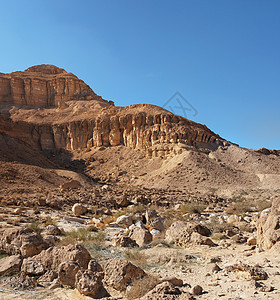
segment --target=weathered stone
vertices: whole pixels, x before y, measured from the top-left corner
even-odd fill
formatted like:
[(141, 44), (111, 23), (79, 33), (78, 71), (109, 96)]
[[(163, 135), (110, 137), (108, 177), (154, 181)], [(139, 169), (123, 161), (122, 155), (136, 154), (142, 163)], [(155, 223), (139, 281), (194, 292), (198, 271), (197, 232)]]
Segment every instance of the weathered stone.
[(105, 264), (104, 269), (105, 276), (104, 279), (107, 285), (119, 291), (125, 291), (128, 285), (130, 285), (135, 281), (140, 279), (147, 275), (146, 274), (141, 268), (140, 268), (125, 260), (115, 259), (111, 259)]
[(48, 245), (43, 239), (41, 235), (35, 232), (29, 228), (17, 227), (12, 228), (0, 229), (0, 251), (5, 252), (11, 254), (20, 254), (24, 258), (32, 256), (37, 254), (48, 247)]
[(59, 247), (53, 247), (43, 251), (38, 255), (32, 257), (32, 259), (39, 262), (43, 265), (46, 270), (57, 270), (60, 264), (66, 261), (74, 261), (78, 263), (81, 268), (87, 268), (89, 262), (91, 258), (89, 252), (81, 245), (78, 244), (74, 245), (70, 245)]
[(127, 236), (119, 236), (121, 237), (116, 237), (114, 240), (114, 245), (117, 247), (138, 247), (138, 245), (135, 240), (134, 240)]
[(72, 210), (73, 214), (77, 217), (78, 217), (83, 214), (86, 213), (87, 209), (86, 207), (79, 203), (77, 203), (73, 205)]
[(264, 280), (268, 278), (268, 274), (262, 269), (259, 267), (251, 266), (246, 264), (240, 263), (239, 264), (235, 264), (231, 266), (226, 267), (226, 270), (231, 272), (235, 272), (237, 273), (237, 277), (242, 280)]
[(94, 272), (90, 270), (80, 270), (76, 275), (76, 281), (75, 285), (78, 291), (82, 294), (87, 296), (91, 296), (93, 298), (100, 298), (98, 297), (102, 289), (104, 290), (102, 280), (104, 276), (104, 272)]
[(12, 275), (18, 272), (19, 272), (22, 263), (22, 259), (20, 255), (14, 255), (6, 257), (0, 259), (0, 276), (8, 275)]
[(123, 215), (119, 217), (118, 217), (116, 221), (117, 224), (124, 227), (130, 227), (128, 226), (132, 225), (132, 220), (130, 216)]
[(61, 231), (57, 226), (53, 225), (49, 225), (47, 226), (43, 229), (42, 234), (47, 235), (61, 235), (62, 233)]
[(42, 275), (45, 271), (44, 267), (41, 263), (29, 258), (25, 259), (24, 258), (21, 268), (21, 270), (24, 274), (34, 276)]
[(279, 244), (280, 238), (280, 198), (277, 198), (273, 201), (272, 206), (270, 212), (268, 212), (265, 210), (261, 213), (260, 217), (257, 222), (257, 245), (261, 248), (265, 249), (269, 249), (273, 246), (278, 242)]
[(96, 273), (97, 272), (103, 272), (103, 270), (101, 266), (95, 259), (91, 259), (88, 264), (88, 269)]
[(77, 273), (81, 268), (77, 262), (73, 261), (65, 261), (58, 266), (58, 279), (61, 285), (66, 286), (74, 287), (75, 283), (75, 277)]
[(138, 226), (134, 226), (132, 230), (129, 237), (134, 240), (135, 240), (136, 243), (141, 247), (152, 242), (153, 237), (151, 233), (147, 230), (139, 227)]

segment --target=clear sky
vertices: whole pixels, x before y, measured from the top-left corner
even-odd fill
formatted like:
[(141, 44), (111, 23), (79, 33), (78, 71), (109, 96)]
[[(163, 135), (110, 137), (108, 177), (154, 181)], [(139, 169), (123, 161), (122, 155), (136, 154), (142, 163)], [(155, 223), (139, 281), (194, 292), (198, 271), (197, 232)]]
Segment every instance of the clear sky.
[[(136, 103), (149, 103), (162, 106), (178, 91), (184, 97), (179, 100), (188, 108), (186, 116), (197, 122), (205, 124), (212, 130), (225, 138), (242, 146), (252, 148), (264, 147), (280, 149), (280, 0), (147, 0), (136, 1), (126, 0), (34, 0), (1, 0), (0, 31), (1, 35), (0, 62), (0, 72), (6, 73), (18, 70), (23, 70), (30, 66), (45, 63), (57, 65), (75, 74), (91, 86), (94, 91), (105, 99), (115, 101), (116, 105), (123, 106)], [(178, 97), (173, 97), (166, 107), (176, 109)], [(176, 114), (183, 114), (183, 110), (176, 110)]]

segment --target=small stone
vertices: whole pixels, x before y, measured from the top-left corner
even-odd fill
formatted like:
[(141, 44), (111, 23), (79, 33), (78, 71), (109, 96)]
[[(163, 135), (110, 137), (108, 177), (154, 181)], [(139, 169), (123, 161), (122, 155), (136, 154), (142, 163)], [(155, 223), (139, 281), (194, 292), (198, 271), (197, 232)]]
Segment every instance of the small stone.
[(83, 214), (87, 211), (87, 208), (82, 205), (83, 204), (77, 203), (73, 205), (72, 210), (73, 214), (77, 217), (78, 217)]
[(194, 286), (192, 289), (191, 287), (190, 293), (193, 295), (201, 295), (203, 291), (203, 288), (199, 285)]

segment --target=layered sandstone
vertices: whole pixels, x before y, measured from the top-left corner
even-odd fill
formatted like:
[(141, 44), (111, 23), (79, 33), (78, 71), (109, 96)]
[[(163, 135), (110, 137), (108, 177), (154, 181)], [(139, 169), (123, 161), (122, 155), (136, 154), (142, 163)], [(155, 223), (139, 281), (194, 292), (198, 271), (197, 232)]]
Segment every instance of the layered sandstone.
[[(23, 72), (17, 72), (1, 76), (11, 83), (0, 83), (1, 91), (0, 101), (16, 104), (27, 104), (35, 107), (42, 106), (49, 108), (42, 109), (19, 107), (2, 106), (0, 113), (0, 131), (13, 137), (21, 140), (38, 150), (49, 151), (60, 149), (72, 150), (95, 147), (124, 145), (130, 148), (144, 149), (148, 157), (157, 156), (165, 156), (171, 153), (179, 153), (184, 150), (186, 146), (192, 146), (200, 148), (212, 148), (222, 144), (223, 140), (205, 126), (176, 115), (162, 108), (152, 105), (141, 104), (124, 107), (117, 107), (97, 96), (87, 85), (72, 74), (53, 66), (34, 66)], [(13, 76), (17, 76), (17, 81), (24, 82), (31, 73), (34, 82), (37, 73), (43, 85), (34, 91), (31, 98), (27, 95), (26, 88), (17, 93), (11, 93), (5, 99), (3, 91), (8, 90), (7, 86), (13, 86)], [(88, 94), (84, 100), (76, 101), (75, 97), (84, 91)], [(42, 87), (45, 86), (51, 86), (52, 92)], [(64, 102), (65, 106), (58, 108), (60, 101)], [(52, 108), (47, 106), (56, 106)]]
[(66, 101), (74, 99), (78, 100), (83, 99), (103, 99), (94, 93), (91, 88), (73, 74), (71, 73), (67, 73), (65, 70), (52, 65), (37, 65), (29, 68), (22, 72), (19, 71), (8, 74), (0, 73), (0, 103), (7, 103), (21, 105), (26, 105), (36, 107), (57, 107), (61, 105)]

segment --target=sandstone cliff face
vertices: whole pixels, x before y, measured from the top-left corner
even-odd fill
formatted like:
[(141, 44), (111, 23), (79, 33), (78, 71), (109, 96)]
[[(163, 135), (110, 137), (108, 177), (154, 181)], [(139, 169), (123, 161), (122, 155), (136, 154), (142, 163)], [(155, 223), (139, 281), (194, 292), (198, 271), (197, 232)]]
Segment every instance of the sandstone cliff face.
[(68, 73), (63, 69), (50, 65), (40, 65), (29, 68), (23, 72), (15, 72), (8, 74), (0, 73), (0, 103), (7, 103), (21, 105), (26, 105), (36, 107), (58, 107), (67, 101), (74, 99), (78, 100), (83, 99), (103, 99), (94, 93), (88, 85), (71, 73)]
[[(162, 108), (152, 105), (133, 105), (126, 107), (115, 107), (95, 94), (87, 85), (73, 75), (63, 70), (53, 66), (34, 66), (23, 72), (17, 72), (0, 76), (0, 102), (6, 102), (14, 104), (23, 104), (46, 107), (50, 106), (61, 107), (57, 109), (46, 108), (41, 110), (21, 107), (8, 108), (0, 110), (0, 131), (24, 142), (36, 149), (44, 151), (51, 151), (59, 149), (73, 150), (93, 147), (125, 145), (130, 148), (145, 150), (148, 157), (159, 156), (164, 156), (174, 153), (180, 153), (185, 149), (186, 145), (198, 147), (212, 148), (222, 144), (223, 140), (205, 126), (175, 115)], [(71, 101), (64, 107), (58, 104), (72, 99), (83, 94), (94, 101)]]

